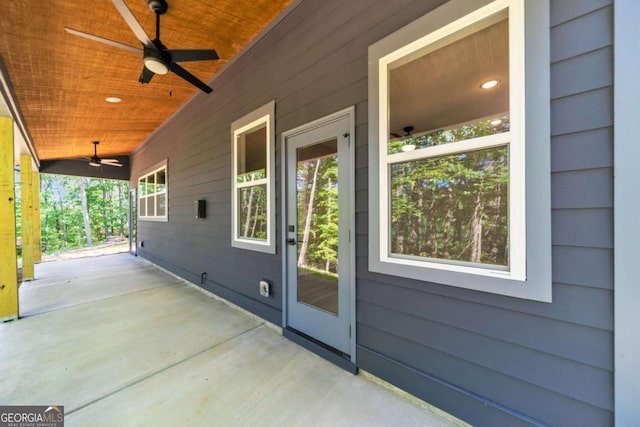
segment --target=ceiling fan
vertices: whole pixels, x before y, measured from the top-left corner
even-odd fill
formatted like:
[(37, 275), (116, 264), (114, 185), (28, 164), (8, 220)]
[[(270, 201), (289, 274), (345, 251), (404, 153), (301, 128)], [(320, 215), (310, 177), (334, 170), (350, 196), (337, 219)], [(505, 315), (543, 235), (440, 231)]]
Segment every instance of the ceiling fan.
[(97, 154), (97, 146), (99, 145), (99, 141), (91, 141), (94, 146), (94, 156), (85, 158), (85, 159), (89, 160), (89, 165), (95, 167), (99, 167), (103, 165), (109, 166), (122, 167), (123, 165), (116, 159), (104, 159), (100, 158)]
[(220, 59), (214, 49), (169, 49), (160, 41), (160, 16), (167, 12), (168, 6), (166, 0), (146, 0), (147, 5), (156, 15), (156, 32), (155, 39), (151, 40), (136, 19), (123, 0), (112, 0), (119, 13), (138, 39), (143, 44), (143, 49), (132, 47), (116, 41), (111, 40), (65, 27), (65, 31), (71, 34), (110, 45), (142, 55), (144, 65), (138, 80), (141, 83), (149, 83), (155, 74), (166, 74), (169, 70), (206, 93), (211, 93), (213, 89), (200, 80), (195, 76), (178, 64), (177, 62), (215, 60)]

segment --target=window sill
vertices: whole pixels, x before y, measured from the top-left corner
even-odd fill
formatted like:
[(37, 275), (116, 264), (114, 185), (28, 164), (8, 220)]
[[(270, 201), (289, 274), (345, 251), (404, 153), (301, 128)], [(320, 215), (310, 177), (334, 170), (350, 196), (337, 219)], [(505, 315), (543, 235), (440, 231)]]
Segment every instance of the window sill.
[(159, 222), (168, 222), (168, 217), (138, 217), (138, 221), (142, 221)]

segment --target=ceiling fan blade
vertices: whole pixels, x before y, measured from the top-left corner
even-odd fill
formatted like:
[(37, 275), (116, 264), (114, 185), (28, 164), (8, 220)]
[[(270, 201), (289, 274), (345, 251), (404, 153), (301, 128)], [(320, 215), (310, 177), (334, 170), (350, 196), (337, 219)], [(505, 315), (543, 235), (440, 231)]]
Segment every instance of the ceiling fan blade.
[(108, 45), (126, 50), (138, 54), (142, 54), (143, 50), (138, 48), (132, 47), (116, 41), (111, 40), (101, 37), (86, 33), (80, 31), (65, 27), (64, 29), (67, 33), (82, 37), (90, 40), (100, 42)]
[(171, 49), (166, 51), (171, 55), (172, 62), (193, 61), (218, 60), (219, 58), (216, 51), (212, 49)]
[(139, 82), (145, 84), (145, 83), (149, 83), (154, 75), (154, 73), (148, 69), (147, 69), (144, 65), (139, 78)]
[(172, 63), (168, 66), (170, 70), (185, 80), (207, 93), (210, 93), (214, 90), (208, 86), (192, 74), (185, 69), (176, 63)]
[(124, 166), (120, 163), (117, 163), (107, 162), (103, 160), (102, 160), (101, 164), (103, 165), (110, 166), (121, 167)]
[(127, 24), (131, 29), (140, 42), (146, 47), (158, 50), (157, 48), (151, 40), (147, 35), (142, 27), (139, 23), (126, 5), (123, 0), (112, 0), (112, 2), (119, 12)]

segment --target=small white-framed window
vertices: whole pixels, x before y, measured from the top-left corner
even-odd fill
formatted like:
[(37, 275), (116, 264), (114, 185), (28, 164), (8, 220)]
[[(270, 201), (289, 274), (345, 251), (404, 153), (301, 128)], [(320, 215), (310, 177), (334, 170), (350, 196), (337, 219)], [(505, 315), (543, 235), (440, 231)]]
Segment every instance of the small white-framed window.
[(275, 126), (274, 128), (275, 100), (233, 122), (231, 127), (232, 159), (232, 246), (240, 248), (275, 254), (275, 194), (274, 173), (275, 167), (274, 154)]
[(453, 0), (369, 47), (369, 130), (370, 134), (369, 179), (370, 184), (369, 203), (369, 267), (371, 271), (466, 288), (543, 301), (551, 300), (550, 234), (549, 97), (549, 33), (547, 0), (504, 0), (472, 2)]
[(168, 207), (167, 162), (165, 160), (148, 172), (139, 177), (138, 182), (138, 216), (140, 220), (163, 221), (168, 221)]

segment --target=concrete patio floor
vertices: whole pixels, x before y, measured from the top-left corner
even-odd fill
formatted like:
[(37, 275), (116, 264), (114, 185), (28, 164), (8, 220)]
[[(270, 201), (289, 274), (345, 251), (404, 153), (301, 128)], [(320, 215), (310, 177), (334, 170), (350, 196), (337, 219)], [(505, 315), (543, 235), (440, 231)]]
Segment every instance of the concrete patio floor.
[(64, 405), (67, 426), (321, 426), (444, 426), (459, 425), (455, 420), (399, 395), (361, 376), (351, 375), (282, 337), (274, 327), (202, 292), (145, 261), (127, 254), (41, 263), (36, 266), (36, 281), (24, 283), (20, 290), (21, 320), (0, 324), (0, 405)]

